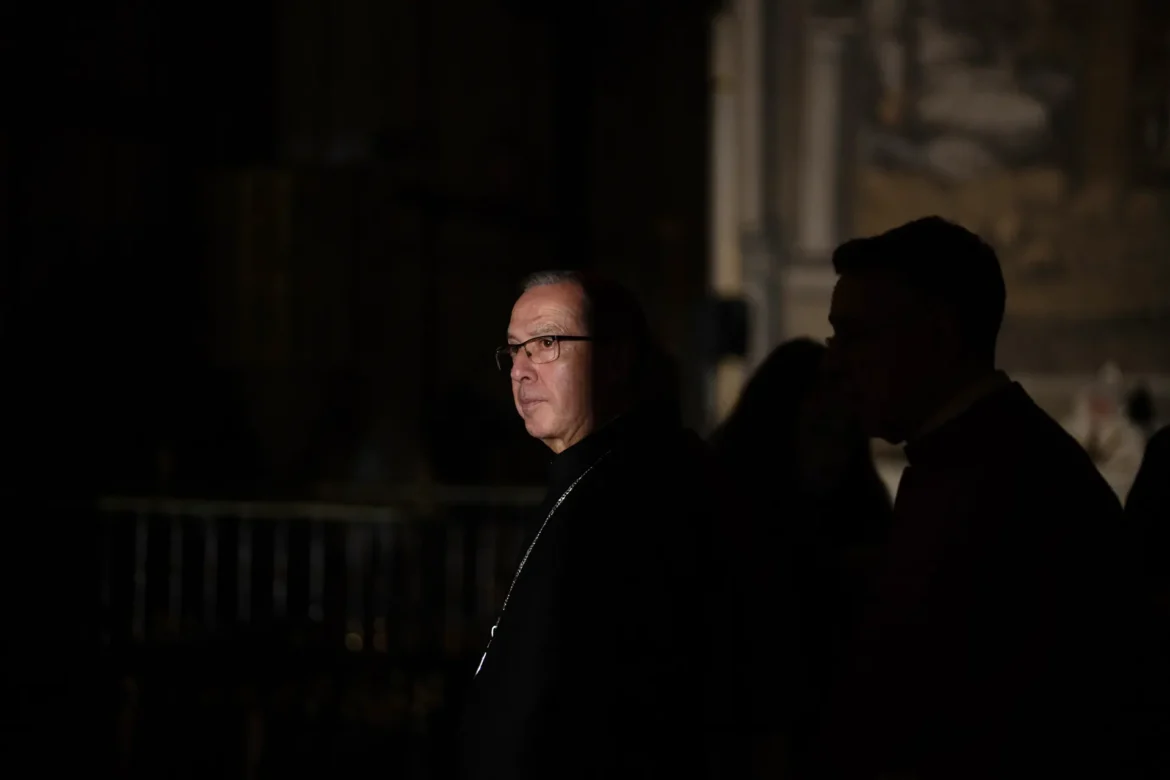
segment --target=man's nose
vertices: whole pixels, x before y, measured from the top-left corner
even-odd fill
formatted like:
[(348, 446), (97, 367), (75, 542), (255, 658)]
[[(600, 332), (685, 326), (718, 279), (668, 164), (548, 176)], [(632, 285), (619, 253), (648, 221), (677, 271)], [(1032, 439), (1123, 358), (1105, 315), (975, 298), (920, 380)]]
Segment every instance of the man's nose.
[(521, 347), (512, 359), (512, 366), (510, 372), (511, 380), (518, 382), (525, 378), (533, 379), (535, 372), (533, 364), (526, 351)]

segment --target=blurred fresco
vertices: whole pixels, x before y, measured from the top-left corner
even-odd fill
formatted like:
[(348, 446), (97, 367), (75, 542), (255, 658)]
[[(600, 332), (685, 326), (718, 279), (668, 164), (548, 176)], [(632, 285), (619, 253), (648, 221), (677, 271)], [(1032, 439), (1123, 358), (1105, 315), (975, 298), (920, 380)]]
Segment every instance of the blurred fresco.
[(1016, 371), (1093, 373), (1110, 360), (1131, 372), (1166, 373), (1170, 354), (1163, 346), (1170, 318), (1170, 267), (1167, 263), (1166, 117), (1170, 56), (1165, 38), (1166, 11), (1159, 6), (1129, 2), (1106, 6), (1057, 2), (921, 3), (875, 0), (864, 5), (859, 33), (869, 79), (859, 90), (863, 104), (853, 226), (860, 235), (879, 232), (927, 212), (938, 212), (986, 236), (999, 250), (1010, 294), (1002, 361)]

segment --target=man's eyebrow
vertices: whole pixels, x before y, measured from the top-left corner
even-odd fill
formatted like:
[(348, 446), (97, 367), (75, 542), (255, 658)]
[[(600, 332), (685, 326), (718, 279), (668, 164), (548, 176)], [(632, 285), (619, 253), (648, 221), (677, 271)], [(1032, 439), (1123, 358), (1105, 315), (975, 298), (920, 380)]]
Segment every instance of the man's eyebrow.
[(507, 343), (515, 345), (530, 339), (546, 335), (558, 335), (562, 334), (566, 331), (562, 326), (555, 322), (539, 323), (530, 329), (530, 336), (524, 337), (517, 336), (510, 331), (506, 334)]
[(565, 329), (555, 322), (549, 322), (547, 323), (542, 323), (534, 327), (532, 331), (533, 337), (545, 335), (550, 335), (563, 334)]

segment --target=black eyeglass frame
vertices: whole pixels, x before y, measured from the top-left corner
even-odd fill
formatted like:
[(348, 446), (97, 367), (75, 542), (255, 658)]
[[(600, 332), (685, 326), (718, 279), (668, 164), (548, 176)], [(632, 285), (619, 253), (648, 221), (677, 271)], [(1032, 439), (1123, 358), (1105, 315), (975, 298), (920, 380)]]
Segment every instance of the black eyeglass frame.
[[(557, 344), (557, 355), (551, 360), (546, 362), (553, 362), (560, 357), (559, 342), (593, 342), (593, 337), (588, 336), (547, 334), (533, 337), (517, 344), (510, 344), (499, 347), (495, 350), (495, 359), (498, 370), (507, 371), (511, 369), (514, 359), (522, 348), (531, 360), (532, 356), (528, 349), (528, 345), (543, 340), (550, 340)], [(506, 358), (507, 362), (503, 362)]]

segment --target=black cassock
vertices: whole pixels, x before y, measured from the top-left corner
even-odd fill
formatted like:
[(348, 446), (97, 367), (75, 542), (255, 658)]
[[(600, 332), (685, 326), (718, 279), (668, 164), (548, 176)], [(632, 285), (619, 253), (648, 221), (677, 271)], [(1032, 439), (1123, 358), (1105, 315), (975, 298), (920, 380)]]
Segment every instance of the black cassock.
[(538, 513), (536, 537), (515, 580), (474, 681), (460, 732), (460, 765), (466, 778), (699, 777), (715, 762), (724, 776), (740, 773), (727, 762), (745, 754), (730, 742), (767, 727), (781, 707), (764, 674), (744, 672), (754, 664), (769, 669), (773, 648), (747, 635), (761, 626), (747, 622), (757, 590), (744, 580), (746, 538), (736, 530), (746, 523), (704, 443), (669, 414), (642, 407), (623, 416), (553, 458), (548, 495)]

